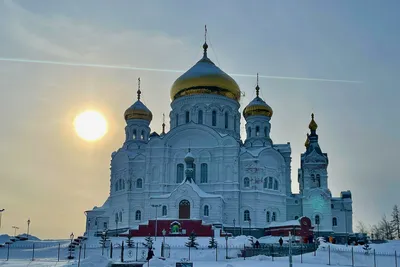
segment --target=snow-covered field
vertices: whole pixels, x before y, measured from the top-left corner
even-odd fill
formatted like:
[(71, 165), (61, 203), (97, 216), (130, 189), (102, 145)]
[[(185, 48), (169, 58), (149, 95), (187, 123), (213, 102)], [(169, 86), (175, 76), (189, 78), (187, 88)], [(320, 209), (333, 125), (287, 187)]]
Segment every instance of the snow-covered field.
[[(289, 266), (288, 257), (274, 258), (263, 256), (258, 256), (244, 259), (237, 256), (242, 248), (251, 244), (247, 236), (228, 238), (228, 250), (224, 249), (227, 241), (223, 238), (215, 238), (219, 245), (217, 250), (208, 248), (209, 238), (197, 238), (199, 249), (190, 249), (190, 257), (189, 250), (185, 245), (187, 238), (181, 237), (165, 237), (165, 243), (171, 247), (166, 252), (170, 256), (164, 260), (159, 259), (163, 237), (159, 237), (154, 241), (155, 257), (149, 262), (149, 266), (158, 267), (173, 267), (177, 261), (190, 259), (196, 267), (240, 267), (249, 266), (254, 267), (269, 266), (274, 267)], [(392, 241), (387, 243), (377, 245), (371, 244), (370, 255), (366, 255), (362, 246), (348, 247), (341, 245), (321, 244), (315, 255), (311, 253), (293, 257), (293, 266), (312, 267), (327, 266), (330, 258), (330, 265), (343, 266), (352, 266), (361, 267), (374, 266), (374, 252), (377, 267), (396, 267), (395, 251), (400, 251), (400, 241)], [(79, 248), (75, 252), (75, 260), (67, 261), (69, 240), (29, 240), (27, 241), (18, 241), (11, 245), (9, 251), (7, 247), (0, 247), (0, 266), (77, 266), (77, 260), (79, 256)], [(120, 244), (127, 241), (123, 238), (110, 238), (113, 245), (113, 258), (109, 259), (110, 252), (108, 248), (104, 250), (103, 257), (98, 238), (91, 238), (85, 241), (86, 250), (82, 248), (80, 266), (107, 266), (113, 261), (120, 262), (121, 251)], [(130, 261), (144, 261), (147, 252), (144, 247), (137, 248), (125, 248), (124, 259)], [(274, 243), (278, 241), (274, 238), (264, 238), (259, 239), (263, 243)], [(0, 238), (0, 244), (4, 244), (10, 238), (3, 234)], [(133, 238), (134, 243), (144, 243), (144, 238)], [(225, 259), (226, 252), (231, 259)], [(10, 260), (6, 261), (8, 255)], [(60, 261), (57, 260), (60, 254)]]

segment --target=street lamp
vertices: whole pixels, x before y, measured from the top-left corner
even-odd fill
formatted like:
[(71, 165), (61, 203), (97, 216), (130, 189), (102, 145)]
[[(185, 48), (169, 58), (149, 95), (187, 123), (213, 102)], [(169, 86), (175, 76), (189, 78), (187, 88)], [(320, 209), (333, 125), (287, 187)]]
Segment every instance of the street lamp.
[(14, 227), (14, 237), (16, 237), (16, 231), (20, 228), (16, 226), (12, 226), (13, 229)]
[(29, 231), (30, 223), (31, 223), (30, 219), (28, 219), (27, 224), (28, 225), (27, 232), (27, 240), (29, 237)]
[(228, 237), (227, 233), (225, 233), (226, 247), (226, 259), (228, 259)]
[(236, 229), (235, 228), (235, 224), (236, 220), (234, 218), (233, 220), (234, 229), (233, 231), (234, 233), (233, 234), (235, 237), (235, 233)]
[(156, 242), (157, 232), (157, 227), (158, 229), (157, 221), (158, 223), (157, 218), (157, 211), (158, 207), (161, 207), (161, 204), (152, 204), (151, 206), (156, 208), (156, 216), (155, 220), (156, 218), (155, 231), (155, 240)]
[(161, 256), (164, 257), (165, 242), (165, 240), (166, 230), (164, 229), (162, 230), (163, 240), (162, 245)]
[(6, 209), (0, 209), (0, 230), (1, 228), (1, 224), (2, 212), (6, 211), (4, 210)]
[(251, 218), (249, 218), (248, 222), (249, 220), (249, 236), (251, 233)]
[(72, 255), (72, 242), (74, 238), (74, 234), (72, 233), (71, 232), (70, 239), (70, 244), (69, 248), (70, 254), (68, 258), (68, 259), (72, 259), (73, 258)]

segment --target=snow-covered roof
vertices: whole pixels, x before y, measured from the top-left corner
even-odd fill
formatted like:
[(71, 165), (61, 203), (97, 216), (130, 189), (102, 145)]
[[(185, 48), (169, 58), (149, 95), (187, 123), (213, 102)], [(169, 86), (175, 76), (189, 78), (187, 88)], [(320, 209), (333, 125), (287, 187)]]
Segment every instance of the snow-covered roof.
[(210, 194), (203, 191), (196, 183), (185, 180), (176, 188), (170, 193), (162, 195), (154, 196), (149, 197), (152, 199), (163, 199), (168, 198), (177, 190), (182, 186), (187, 185), (191, 187), (201, 198), (219, 198), (223, 199), (224, 198), (220, 195), (214, 194)]
[(273, 227), (277, 227), (294, 226), (300, 226), (300, 221), (298, 220), (288, 220), (290, 221), (280, 222), (271, 222), (268, 226), (268, 228)]
[(251, 154), (251, 155), (255, 157), (259, 155), (261, 151), (262, 151), (268, 147), (252, 148), (245, 148), (243, 147), (241, 152), (243, 153), (247, 152)]

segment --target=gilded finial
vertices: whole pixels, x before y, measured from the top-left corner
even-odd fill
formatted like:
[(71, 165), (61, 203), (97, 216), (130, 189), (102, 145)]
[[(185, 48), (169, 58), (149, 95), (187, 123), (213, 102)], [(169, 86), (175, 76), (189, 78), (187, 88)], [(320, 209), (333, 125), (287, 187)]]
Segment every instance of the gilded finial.
[(309, 129), (312, 131), (316, 131), (318, 127), (318, 126), (314, 119), (314, 113), (312, 113), (311, 116), (312, 119), (310, 123), (309, 124)]
[(207, 28), (205, 24), (205, 31), (204, 35), (205, 41), (203, 45), (204, 53), (204, 57), (207, 57), (207, 51), (208, 47), (207, 40)]
[(257, 84), (255, 90), (256, 88), (256, 96), (259, 97), (259, 89), (260, 91), (259, 82), (259, 75), (257, 72)]
[(140, 100), (141, 91), (140, 88), (140, 76), (138, 79), (138, 86), (137, 95), (137, 99)]
[(305, 145), (306, 148), (308, 148), (310, 144), (309, 135), (307, 132), (307, 138), (304, 145)]
[(165, 114), (164, 113), (162, 114), (163, 116), (162, 131), (163, 134), (165, 134)]

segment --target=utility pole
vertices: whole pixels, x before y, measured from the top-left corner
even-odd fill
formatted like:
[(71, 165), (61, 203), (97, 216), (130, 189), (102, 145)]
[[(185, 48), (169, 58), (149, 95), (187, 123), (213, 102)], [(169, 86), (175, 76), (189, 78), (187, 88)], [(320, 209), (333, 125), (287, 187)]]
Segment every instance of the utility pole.
[(29, 218), (27, 222), (28, 227), (27, 228), (27, 238), (29, 238), (29, 229), (31, 221), (30, 218)]
[(16, 226), (12, 226), (12, 227), (14, 230), (14, 237), (16, 237), (16, 231), (20, 228)]
[(1, 228), (1, 224), (2, 212), (6, 211), (4, 210), (6, 209), (0, 209), (0, 230)]
[(158, 207), (161, 207), (161, 204), (152, 204), (151, 206), (156, 208), (156, 216), (155, 221), (156, 219), (155, 226), (155, 240), (156, 242), (157, 234), (157, 227), (158, 229), (157, 221), (158, 223), (157, 219), (157, 215)]

